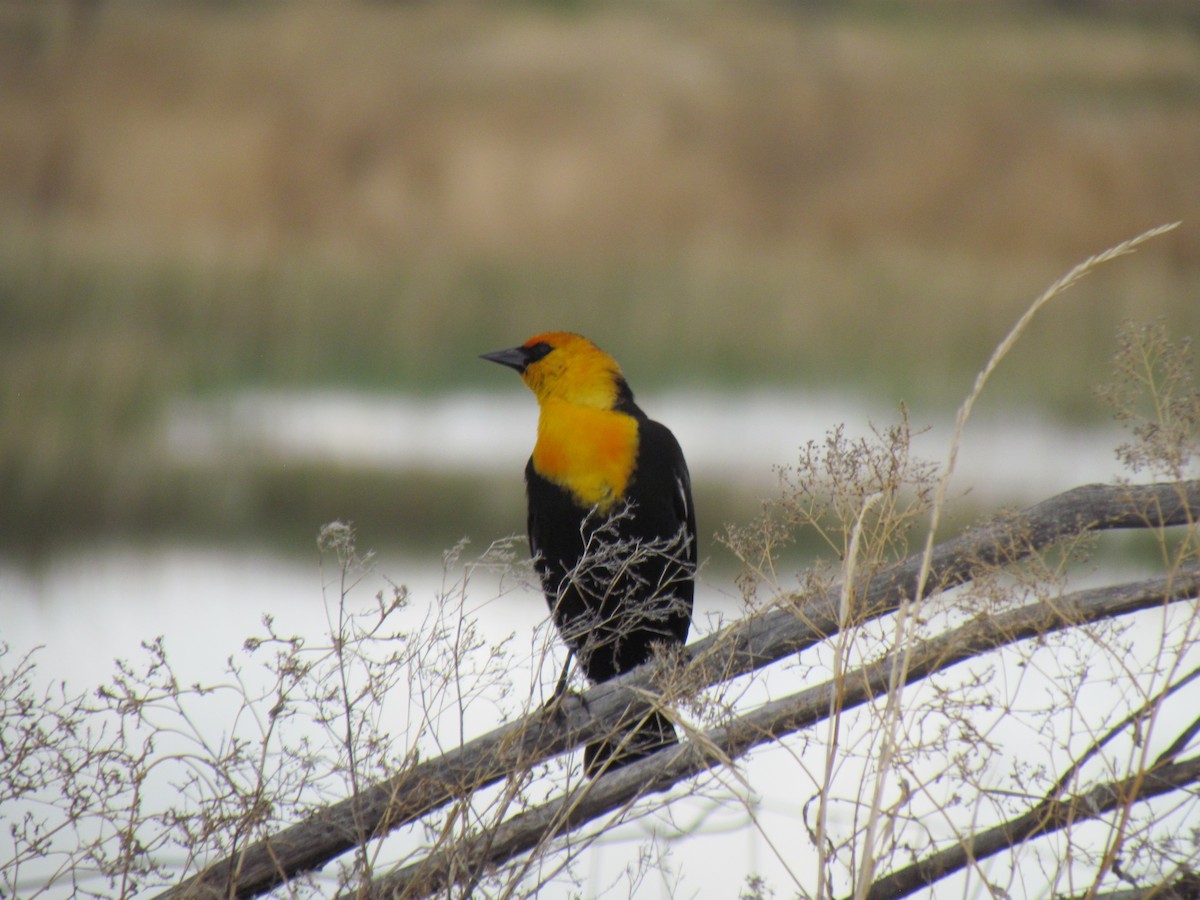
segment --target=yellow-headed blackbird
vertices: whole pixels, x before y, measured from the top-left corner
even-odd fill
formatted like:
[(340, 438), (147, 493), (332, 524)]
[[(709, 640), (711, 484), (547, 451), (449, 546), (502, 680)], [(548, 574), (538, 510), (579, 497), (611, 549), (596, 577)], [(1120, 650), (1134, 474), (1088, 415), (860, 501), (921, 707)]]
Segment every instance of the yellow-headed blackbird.
[[(563, 331), (536, 335), (518, 347), (486, 354), (482, 358), (516, 369), (539, 402), (538, 438), (526, 469), (529, 541), (556, 627), (590, 679), (601, 683), (650, 659), (653, 644), (683, 645), (691, 619), (697, 550), (695, 519), (689, 474), (680, 446), (670, 431), (639, 409), (616, 361), (584, 337)], [(590, 778), (604, 769), (630, 763), (676, 741), (675, 730), (666, 715), (654, 711), (633, 729), (593, 742), (585, 750), (585, 772)]]

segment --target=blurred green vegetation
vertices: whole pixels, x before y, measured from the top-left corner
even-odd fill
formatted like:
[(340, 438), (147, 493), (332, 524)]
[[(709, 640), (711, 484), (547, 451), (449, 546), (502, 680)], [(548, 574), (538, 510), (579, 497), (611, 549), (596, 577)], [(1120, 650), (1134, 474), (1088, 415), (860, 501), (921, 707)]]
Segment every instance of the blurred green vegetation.
[[(521, 526), (519, 471), (508, 483), (231, 460), (221, 468), (183, 468), (165, 455), (158, 427), (171, 399), (262, 387), (349, 387), (374, 391), (519, 390), (474, 357), (551, 327), (583, 331), (618, 357), (635, 388), (775, 386), (798, 390), (835, 387), (897, 403), (952, 409), (997, 341), (1034, 297), (1075, 262), (1147, 227), (1182, 217), (1184, 228), (1094, 275), (1060, 300), (1029, 331), (990, 387), (987, 402), (1037, 405), (1080, 420), (1103, 415), (1090, 387), (1103, 379), (1121, 319), (1163, 317), (1176, 335), (1200, 332), (1200, 190), (1200, 56), (1197, 37), (1176, 22), (1042, 14), (1020, 6), (973, 11), (925, 3), (677, 9), (616, 3), (563, 15), (546, 5), (347, 5), (334, 15), (322, 4), (253, 5), (102, 3), (85, 31), (64, 37), (60, 22), (34, 3), (0, 10), (0, 356), (0, 547), (13, 553), (120, 533), (308, 541), (329, 518), (354, 518), (366, 540), (446, 546), (463, 534), (507, 534)], [(722, 485), (698, 485), (713, 527), (753, 512), (756, 501)]]
[[(56, 249), (9, 249), (0, 265), (0, 490), (6, 499), (0, 540), (7, 549), (35, 552), (105, 534), (252, 541), (304, 548), (323, 522), (353, 517), (365, 540), (388, 546), (446, 547), (468, 531), (493, 536), (520, 530), (522, 501), (519, 471), (504, 479), (231, 460), (213, 467), (184, 467), (165, 456), (159, 427), (173, 397), (221, 395), (249, 388), (314, 388), (335, 385), (372, 391), (521, 390), (476, 359), (478, 352), (515, 343), (527, 335), (504, 320), (514, 312), (533, 323), (547, 294), (564, 320), (617, 348), (638, 389), (668, 386), (838, 388), (936, 407), (956, 403), (1005, 326), (982, 317), (913, 326), (921, 283), (902, 284), (904, 273), (863, 273), (888, 285), (851, 285), (831, 306), (819, 341), (737, 320), (738, 310), (785, 306), (790, 288), (751, 277), (698, 286), (685, 269), (588, 275), (467, 267), (458, 272), (365, 274), (302, 267), (249, 270), (179, 265), (120, 265), (62, 257)], [(999, 399), (1094, 415), (1099, 411), (1090, 386), (1105, 377), (1122, 278), (1097, 281), (1080, 308), (1054, 310), (1028, 334), (995, 386)], [(697, 484), (711, 530), (756, 513), (758, 499), (719, 485)], [(690, 310), (684, 326), (656, 341), (624, 330), (644, 303)], [(911, 298), (869, 309), (870, 297)], [(1195, 296), (1198, 291), (1175, 284), (1167, 296)], [(1191, 310), (1175, 310), (1175, 326), (1187, 327)]]

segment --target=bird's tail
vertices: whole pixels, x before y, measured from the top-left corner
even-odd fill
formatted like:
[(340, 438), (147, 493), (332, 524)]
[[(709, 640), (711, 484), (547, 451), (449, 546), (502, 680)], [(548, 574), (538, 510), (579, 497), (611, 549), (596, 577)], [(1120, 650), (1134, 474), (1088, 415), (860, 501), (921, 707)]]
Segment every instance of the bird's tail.
[(609, 771), (644, 758), (663, 748), (678, 743), (674, 727), (669, 718), (659, 711), (650, 711), (646, 717), (629, 728), (615, 731), (585, 747), (584, 762), (584, 772), (588, 778), (593, 778), (605, 771)]

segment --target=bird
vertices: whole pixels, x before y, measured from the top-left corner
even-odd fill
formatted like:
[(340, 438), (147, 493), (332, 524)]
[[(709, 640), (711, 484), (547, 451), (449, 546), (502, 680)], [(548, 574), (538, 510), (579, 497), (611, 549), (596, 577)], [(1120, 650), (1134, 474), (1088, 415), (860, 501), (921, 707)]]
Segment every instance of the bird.
[[(685, 644), (692, 615), (697, 554), (696, 523), (690, 476), (681, 447), (670, 430), (640, 410), (616, 360), (585, 337), (571, 332), (553, 331), (536, 335), (517, 347), (483, 354), (481, 358), (515, 369), (540, 405), (536, 442), (525, 469), (530, 552), (555, 624), (570, 652), (554, 697), (564, 694), (572, 654), (591, 682), (604, 682), (651, 659), (655, 643), (675, 648)], [(589, 779), (647, 756), (678, 741), (671, 719), (655, 709), (633, 725), (587, 744), (583, 769)]]

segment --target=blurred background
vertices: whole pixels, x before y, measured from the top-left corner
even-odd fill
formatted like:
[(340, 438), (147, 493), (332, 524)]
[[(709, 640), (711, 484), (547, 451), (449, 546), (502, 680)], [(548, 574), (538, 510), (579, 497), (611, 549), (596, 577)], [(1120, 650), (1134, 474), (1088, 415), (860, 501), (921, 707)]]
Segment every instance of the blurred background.
[[(650, 413), (673, 425), (663, 393), (712, 411), (690, 452), (709, 529), (754, 513), (772, 462), (866, 407), (891, 422), (903, 400), (919, 426), (950, 417), (988, 353), (1032, 298), (1074, 263), (1150, 226), (1183, 219), (1184, 227), (1093, 277), (1050, 310), (1024, 338), (988, 393), (991, 410), (1024, 419), (1089, 424), (1105, 419), (1091, 387), (1104, 377), (1121, 319), (1165, 317), (1175, 334), (1195, 334), (1200, 323), (1200, 15), (1192, 2), (912, 2), (284, 3), (7, 0), (0, 9), (0, 552), (29, 559), (103, 538), (255, 541), (308, 553), (321, 522), (352, 519), (373, 548), (434, 547), (523, 530), (521, 467), (533, 438), (533, 402), (513, 376), (475, 358), (549, 328), (582, 331), (615, 355)], [(753, 477), (738, 479), (733, 463), (707, 469), (704, 456), (756, 445), (756, 435), (721, 421), (766, 391), (777, 401), (759, 420), (794, 429), (776, 444), (765, 435)]]
[[(990, 352), (1032, 300), (1075, 263), (1155, 225), (1182, 220), (1183, 226), (1089, 276), (1040, 315), (989, 384), (959, 458), (957, 522), (1116, 473), (1112, 419), (1098, 398), (1122, 319), (1164, 319), (1173, 337), (1200, 335), (1200, 9), (1194, 0), (813, 0), (809, 2), (174, 2), (170, 0), (0, 0), (0, 646), (40, 647), (41, 672), (86, 691), (154, 635), (165, 635), (181, 684), (213, 678), (268, 611), (284, 633), (322, 634), (338, 574), (317, 568), (317, 530), (334, 518), (355, 522), (361, 549), (379, 551), (381, 576), (356, 587), (354, 607), (388, 579), (410, 586), (416, 611), (457, 588), (491, 640), (512, 632), (523, 647), (547, 615), (535, 588), (506, 595), (481, 576), (443, 572), (442, 550), (469, 536), (469, 555), (524, 528), (523, 467), (534, 439), (536, 403), (513, 374), (476, 358), (550, 328), (582, 331), (619, 359), (644, 408), (679, 435), (694, 477), (704, 560), (693, 636), (743, 612), (734, 559), (711, 535), (755, 516), (799, 446), (844, 422), (854, 435), (910, 415), (922, 456), (943, 460), (955, 411)], [(770, 871), (759, 823), (737, 823), (710, 859), (727, 859), (732, 838), (751, 861), (719, 874), (729, 897), (746, 871)], [(763, 809), (794, 829), (799, 807), (781, 795)], [(613, 857), (596, 854), (588, 870), (601, 881)]]

